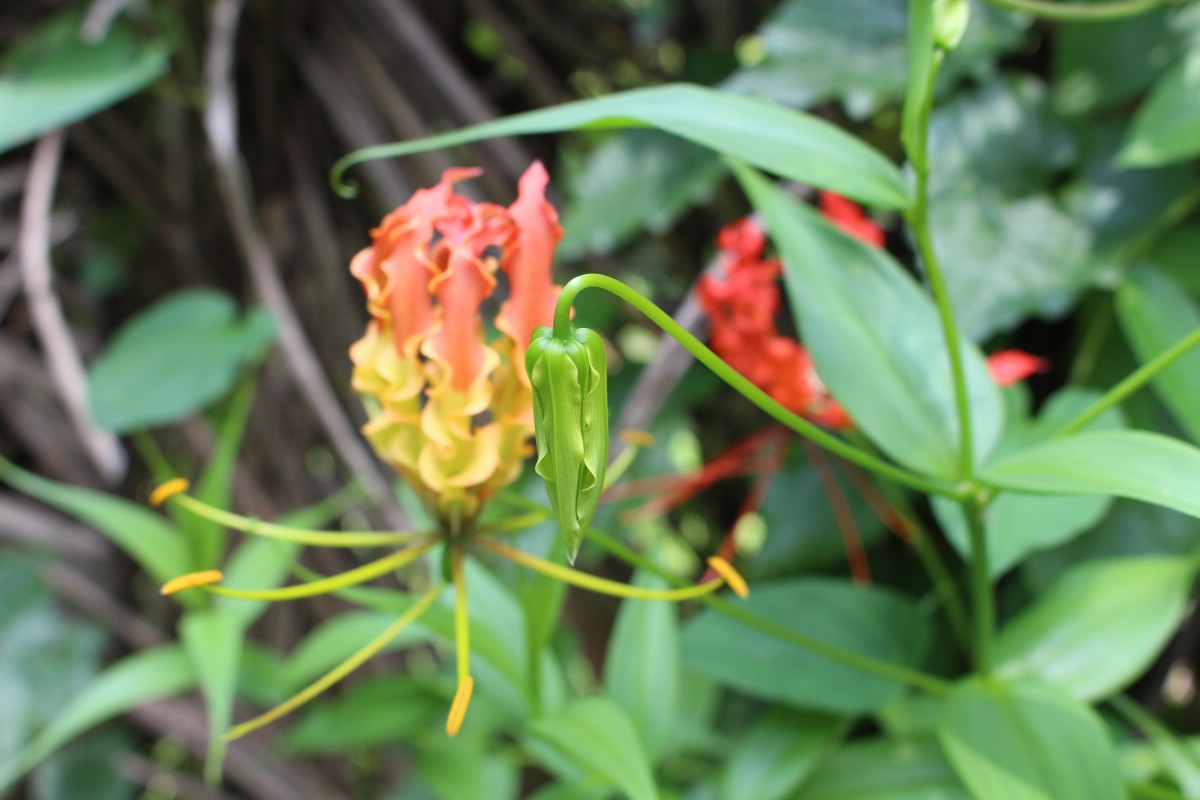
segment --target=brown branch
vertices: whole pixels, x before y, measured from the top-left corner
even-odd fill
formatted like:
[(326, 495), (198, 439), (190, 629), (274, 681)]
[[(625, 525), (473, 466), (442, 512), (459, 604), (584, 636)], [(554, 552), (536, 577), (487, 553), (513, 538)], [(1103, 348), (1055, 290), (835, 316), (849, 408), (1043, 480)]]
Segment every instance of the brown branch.
[(22, 205), (19, 251), (25, 290), (35, 331), (42, 346), (49, 371), (75, 430), (89, 457), (105, 481), (114, 482), (123, 475), (127, 464), (126, 456), (116, 437), (96, 427), (90, 417), (86, 399), (86, 377), (81, 357), (75, 345), (53, 288), (50, 258), (50, 232), (49, 221), (55, 185), (63, 148), (63, 131), (56, 130), (41, 139), (35, 144)]

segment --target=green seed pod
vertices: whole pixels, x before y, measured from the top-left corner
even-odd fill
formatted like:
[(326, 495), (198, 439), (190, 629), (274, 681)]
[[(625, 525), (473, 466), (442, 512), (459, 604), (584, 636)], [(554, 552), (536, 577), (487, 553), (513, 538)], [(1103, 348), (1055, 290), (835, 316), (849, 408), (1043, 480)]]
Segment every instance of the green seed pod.
[(608, 421), (606, 359), (603, 342), (597, 333), (588, 329), (573, 329), (569, 338), (557, 338), (549, 327), (540, 327), (534, 333), (526, 355), (526, 367), (533, 390), (533, 405), (538, 456), (534, 470), (544, 479), (551, 505), (563, 533), (569, 562), (574, 563), (583, 535), (598, 506), (608, 457)]

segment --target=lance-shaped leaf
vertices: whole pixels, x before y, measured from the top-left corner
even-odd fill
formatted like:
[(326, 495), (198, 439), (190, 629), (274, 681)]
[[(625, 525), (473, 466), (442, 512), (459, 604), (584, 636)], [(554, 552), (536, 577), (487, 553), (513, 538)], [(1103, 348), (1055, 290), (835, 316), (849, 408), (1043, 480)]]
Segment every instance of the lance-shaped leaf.
[(544, 480), (551, 505), (563, 532), (569, 560), (573, 563), (585, 530), (595, 513), (603, 486), (608, 446), (608, 418), (605, 350), (602, 340), (594, 331), (581, 328), (573, 330), (568, 338), (555, 337), (550, 328), (542, 327), (535, 332), (526, 355), (526, 366), (532, 387), (537, 451), (536, 471)]

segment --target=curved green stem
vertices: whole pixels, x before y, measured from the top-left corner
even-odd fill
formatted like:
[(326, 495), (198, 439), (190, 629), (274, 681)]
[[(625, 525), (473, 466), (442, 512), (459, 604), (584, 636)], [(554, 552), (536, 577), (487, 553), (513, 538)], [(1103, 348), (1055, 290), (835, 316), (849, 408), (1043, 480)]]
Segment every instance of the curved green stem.
[(1091, 406), (1057, 431), (1056, 436), (1064, 436), (1081, 430), (1109, 409), (1117, 405), (1138, 390), (1181, 357), (1200, 344), (1200, 328), (1199, 328), (1133, 372), (1106, 393)]
[[(944, 693), (952, 687), (948, 681), (896, 664), (879, 660), (821, 641), (757, 615), (737, 603), (712, 595), (706, 595), (697, 599), (718, 612), (781, 640), (794, 644), (826, 658), (866, 672), (932, 693)], [(609, 552), (636, 567), (659, 576), (675, 586), (686, 586), (687, 584), (610, 536), (594, 529), (588, 529), (588, 538)]]
[(1118, 19), (1143, 13), (1173, 0), (1117, 0), (1105, 3), (1084, 3), (1056, 2), (1052, 0), (986, 0), (993, 5), (1010, 10), (1029, 13), (1043, 18), (1064, 21), (1086, 22)]
[(911, 161), (917, 178), (917, 188), (915, 202), (908, 213), (907, 218), (915, 239), (931, 292), (937, 308), (947, 347), (954, 389), (956, 414), (959, 432), (958, 476), (966, 481), (972, 477), (974, 468), (973, 445), (969, 398), (959, 330), (957, 326), (941, 266), (934, 248), (928, 220), (930, 167), (927, 153), (928, 131), (935, 85), (941, 61), (940, 52), (929, 63), (926, 90), (923, 95), (923, 105), (920, 111), (920, 124), (913, 141), (908, 143)]
[(630, 287), (611, 277), (595, 274), (584, 274), (569, 281), (561, 292), (554, 313), (554, 335), (563, 339), (571, 334), (570, 310), (576, 296), (586, 288), (600, 288), (628, 302), (644, 314), (716, 375), (769, 415), (792, 430), (842, 458), (911, 488), (924, 492), (958, 499), (962, 495), (956, 487), (946, 482), (917, 475), (887, 462), (845, 442), (787, 409), (735, 370), (651, 301)]

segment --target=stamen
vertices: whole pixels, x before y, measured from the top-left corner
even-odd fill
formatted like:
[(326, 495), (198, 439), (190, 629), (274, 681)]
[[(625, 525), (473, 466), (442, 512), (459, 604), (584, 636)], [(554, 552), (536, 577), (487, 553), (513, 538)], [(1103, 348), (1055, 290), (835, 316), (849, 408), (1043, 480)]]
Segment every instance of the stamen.
[[(247, 534), (310, 545), (330, 547), (371, 547), (406, 543), (431, 535), (432, 531), (390, 532), (373, 532), (351, 531), (344, 532), (318, 531), (291, 527), (242, 516), (216, 508), (188, 495), (181, 495), (174, 498), (177, 505), (198, 516)], [(160, 487), (151, 498), (152, 505), (158, 493), (172, 486), (173, 481)], [(182, 489), (174, 489), (168, 497), (177, 495), (188, 487), (185, 481)]]
[(724, 584), (725, 580), (714, 580), (698, 585), (677, 589), (659, 590), (633, 586), (587, 574), (531, 555), (486, 538), (478, 538), (478, 544), (514, 562), (566, 583), (600, 593), (624, 598), (677, 601), (695, 598), (714, 592)]
[(446, 728), (447, 734), (452, 737), (456, 736), (462, 726), (473, 691), (474, 682), (472, 677), (468, 675), (465, 679), (460, 682), (447, 719)]
[(747, 583), (743, 576), (726, 560), (718, 556), (712, 556), (706, 561), (709, 565), (725, 582), (734, 593), (742, 598), (748, 597), (749, 591)]
[(224, 737), (226, 741), (231, 741), (266, 725), (308, 702), (345, 677), (380, 651), (408, 626), (418, 619), (434, 602), (440, 594), (443, 587), (439, 585), (434, 587), (391, 625), (362, 648), (297, 694), (263, 714), (233, 728)]
[(431, 549), (436, 543), (436, 539), (431, 539), (419, 545), (397, 552), (334, 576), (272, 590), (252, 590), (221, 587), (210, 587), (206, 590), (219, 595), (256, 600), (287, 600), (325, 594), (372, 580), (413, 562)]
[(156, 488), (151, 494), (148, 502), (153, 507), (159, 507), (170, 498), (187, 491), (190, 486), (189, 480), (177, 477), (167, 481)]
[(458, 688), (446, 724), (446, 731), (449, 736), (456, 736), (463, 724), (473, 689), (474, 681), (470, 674), (470, 635), (466, 580), (462, 562), (463, 552), (461, 545), (454, 544), (451, 551), (451, 569), (455, 593), (455, 638)]
[(217, 570), (210, 569), (186, 574), (170, 580), (163, 585), (160, 591), (162, 595), (171, 595), (188, 589), (206, 586), (221, 581), (223, 577), (223, 573)]

